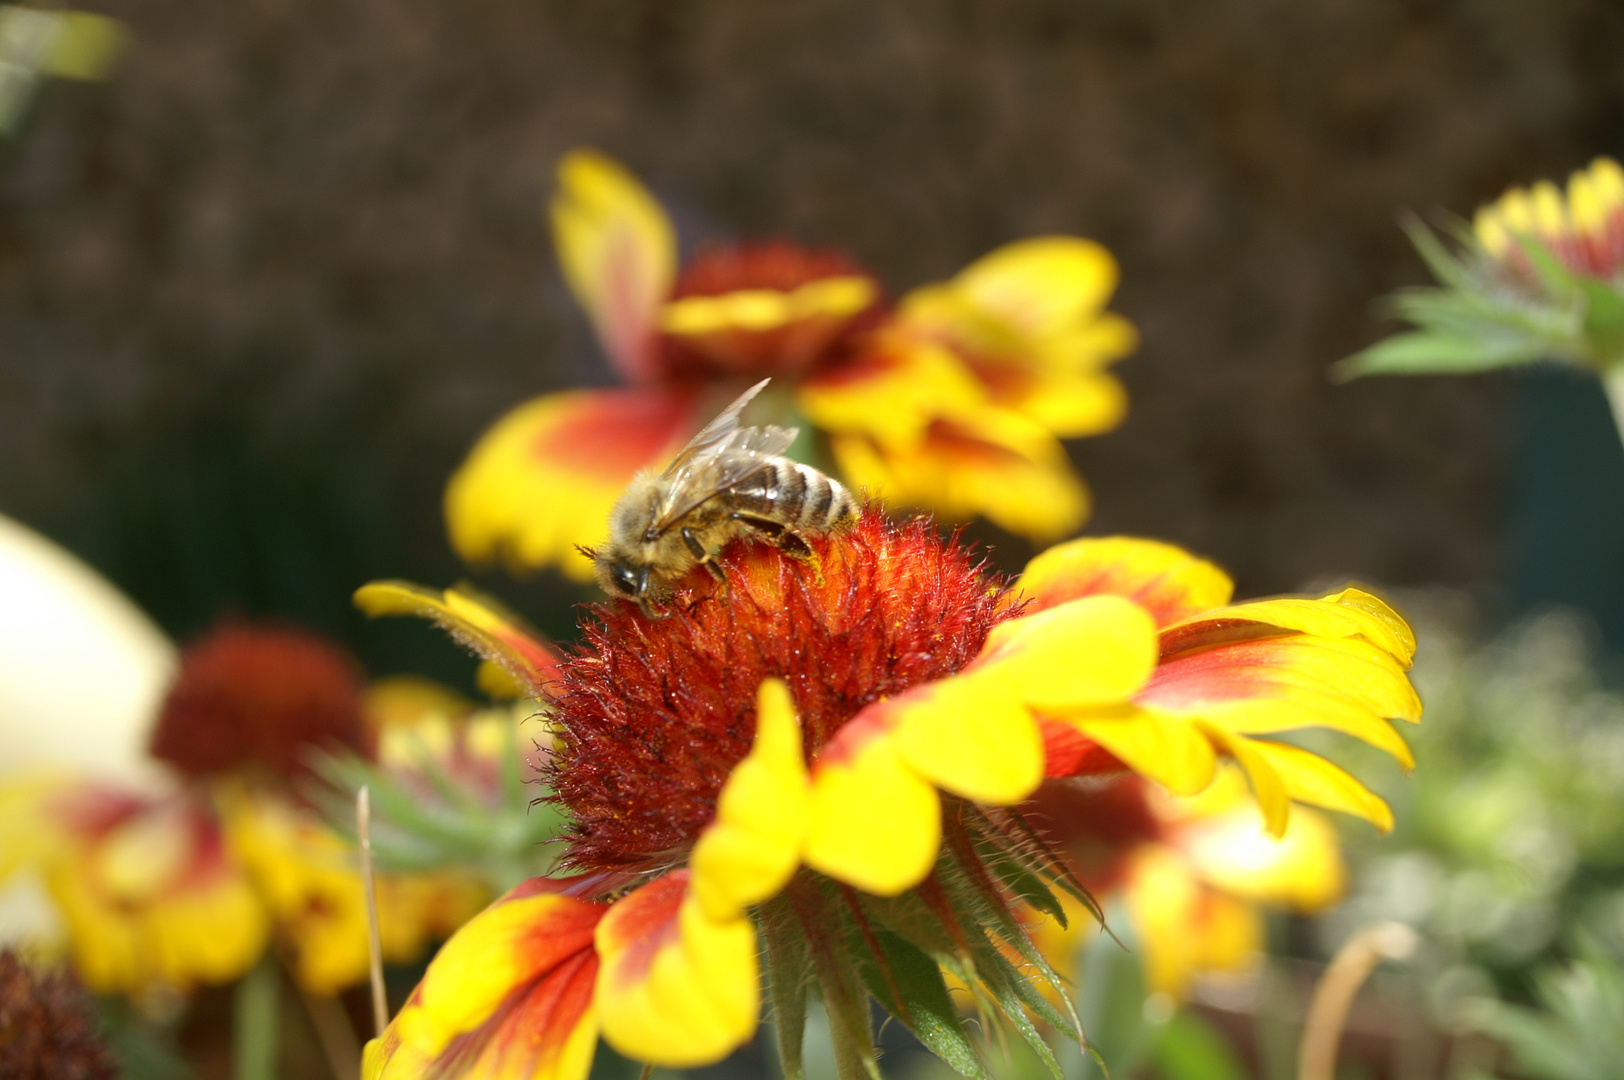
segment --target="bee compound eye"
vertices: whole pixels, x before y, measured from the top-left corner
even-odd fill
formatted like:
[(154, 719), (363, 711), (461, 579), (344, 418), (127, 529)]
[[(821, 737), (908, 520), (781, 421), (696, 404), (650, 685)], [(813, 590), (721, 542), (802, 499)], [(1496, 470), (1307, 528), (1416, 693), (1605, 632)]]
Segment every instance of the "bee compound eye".
[(616, 565), (612, 571), (612, 577), (615, 584), (626, 596), (633, 596), (637, 593), (638, 580), (636, 575), (632, 569), (624, 565)]

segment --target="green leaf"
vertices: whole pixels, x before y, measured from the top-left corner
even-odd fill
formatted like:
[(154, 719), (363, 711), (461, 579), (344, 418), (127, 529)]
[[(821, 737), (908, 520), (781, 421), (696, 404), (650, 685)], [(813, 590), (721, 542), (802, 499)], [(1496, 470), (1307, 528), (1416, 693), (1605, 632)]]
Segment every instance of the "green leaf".
[[(1127, 947), (1132, 944), (1131, 923), (1124, 918), (1118, 918), (1126, 945), (1103, 934), (1095, 936), (1083, 951), (1077, 1007), (1090, 1043), (1098, 1053), (1102, 1072), (1126, 1075), (1135, 1071), (1141, 1063), (1148, 1047), (1144, 1010), (1145, 988), (1140, 961)], [(1119, 904), (1113, 906), (1116, 915), (1122, 914)], [(1086, 1077), (1095, 1074), (1085, 1070)]]
[(1075, 1035), (1070, 1022), (1057, 1011), (1019, 970), (995, 947), (984, 939), (974, 952), (978, 975), (984, 988), (997, 1005), (1006, 1022), (1017, 1031), (1038, 1055), (1056, 1080), (1063, 1080), (1064, 1074), (1051, 1048), (1030, 1017), (1035, 1014), (1059, 1031)]
[(782, 1080), (802, 1080), (804, 1074), (803, 1045), (807, 1020), (807, 996), (814, 977), (814, 969), (806, 937), (797, 923), (792, 909), (786, 898), (780, 896), (761, 908), (759, 921), (765, 946), (768, 989), (772, 1008), (771, 1021), (775, 1028)]
[(522, 773), (518, 739), (518, 725), (509, 723), (503, 726), (504, 737), (502, 753), (499, 760), (500, 780), (506, 804), (510, 809), (521, 810), (529, 808), (530, 800), (525, 791), (525, 785)]
[(1175, 1014), (1162, 1029), (1151, 1052), (1159, 1080), (1246, 1080), (1247, 1075), (1230, 1046), (1212, 1026), (1191, 1011), (1185, 1010)]
[(1529, 363), (1548, 357), (1548, 351), (1525, 339), (1510, 338), (1503, 340), (1446, 336), (1426, 331), (1410, 331), (1391, 337), (1338, 362), (1332, 369), (1332, 378), (1340, 383), (1368, 375), (1470, 373)]
[(1454, 288), (1469, 288), (1476, 279), (1460, 260), (1445, 248), (1433, 233), (1419, 218), (1412, 214), (1405, 214), (1400, 221), (1400, 225), (1437, 280)]
[(872, 940), (878, 947), (878, 955), (870, 948), (856, 949), (856, 963), (871, 994), (925, 1046), (961, 1075), (972, 1078), (985, 1078), (987, 1074), (950, 997), (937, 963), (903, 938), (885, 929), (874, 930)]
[(1624, 297), (1607, 284), (1588, 279), (1583, 285), (1586, 302), (1583, 323), (1583, 333), (1598, 360), (1605, 365), (1624, 359)]
[(1513, 239), (1518, 243), (1528, 259), (1547, 294), (1558, 303), (1572, 303), (1582, 298), (1582, 290), (1577, 279), (1568, 271), (1544, 243), (1530, 235), (1514, 235)]
[(839, 1080), (882, 1080), (873, 1038), (868, 999), (862, 977), (851, 957), (852, 948), (837, 937), (850, 922), (834, 914), (845, 906), (833, 882), (809, 875), (792, 881), (789, 888), (798, 891), (798, 897), (789, 897), (807, 941), (822, 992), (835, 1052)]

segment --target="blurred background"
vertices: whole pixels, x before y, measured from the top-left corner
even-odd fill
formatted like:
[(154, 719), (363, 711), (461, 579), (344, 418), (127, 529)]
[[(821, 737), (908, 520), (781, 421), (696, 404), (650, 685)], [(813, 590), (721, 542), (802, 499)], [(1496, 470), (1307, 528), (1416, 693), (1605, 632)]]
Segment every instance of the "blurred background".
[[(1603, 2), (1171, 3), (1080, 0), (753, 5), (724, 0), (657, 0), (587, 6), (539, 0), (193, 3), (96, 6), (126, 24), (131, 41), (109, 82), (47, 81), (0, 164), (0, 509), (68, 544), (183, 639), (222, 611), (293, 616), (353, 642), (368, 660), (396, 664), (413, 628), (364, 624), (348, 607), (352, 587), (378, 574), (447, 582), (461, 573), (444, 540), (438, 507), (445, 478), (489, 422), (530, 394), (610, 377), (557, 271), (541, 210), (560, 153), (586, 143), (619, 156), (672, 207), (686, 236), (784, 237), (847, 249), (898, 292), (944, 277), (1003, 241), (1069, 232), (1103, 241), (1123, 266), (1117, 307), (1140, 327), (1143, 348), (1117, 369), (1132, 398), (1127, 424), (1073, 449), (1098, 498), (1090, 531), (1158, 535), (1212, 555), (1253, 595), (1349, 575), (1388, 586), (1443, 583), (1489, 588), (1506, 608), (1554, 599), (1592, 605), (1624, 644), (1624, 512), (1596, 484), (1624, 485), (1599, 392), (1556, 375), (1329, 383), (1326, 365), (1386, 333), (1372, 300), (1426, 275), (1395, 223), (1399, 210), (1468, 212), (1509, 185), (1624, 150), (1624, 10)], [(998, 555), (1018, 568), (1028, 550), (999, 537)]]
[[(1605, 695), (1615, 653), (1624, 650), (1624, 456), (1599, 388), (1562, 371), (1332, 384), (1327, 366), (1392, 331), (1375, 298), (1429, 278), (1396, 222), (1408, 208), (1433, 221), (1465, 214), (1511, 185), (1624, 153), (1624, 7), (1603, 0), (242, 0), (239, 4), (88, 2), (129, 34), (118, 64), (104, 82), (42, 81), (28, 113), (0, 148), (0, 508), (80, 554), (183, 642), (228, 615), (281, 617), (321, 630), (353, 647), (373, 674), (422, 672), (467, 688), (473, 667), (432, 629), (390, 620), (368, 623), (350, 603), (354, 588), (379, 576), (448, 584), (467, 574), (445, 540), (440, 502), (446, 479), (484, 429), (514, 404), (544, 391), (613, 381), (581, 313), (565, 290), (543, 215), (559, 155), (591, 145), (630, 166), (672, 211), (686, 249), (701, 237), (783, 238), (846, 249), (898, 294), (955, 271), (1005, 241), (1054, 232), (1100, 241), (1118, 257), (1123, 280), (1112, 306), (1138, 325), (1143, 346), (1115, 370), (1129, 387), (1125, 424), (1069, 445), (1095, 493), (1090, 531), (1170, 539), (1214, 559), (1254, 596), (1356, 578), (1405, 597), (1447, 644), (1431, 686), (1456, 686), (1475, 663), (1523, 677), (1495, 657), (1531, 655), (1523, 681), (1480, 708), (1511, 718), (1467, 751), (1436, 751), (1467, 770), (1527, 751), (1515, 703), (1546, 693), (1539, 746), (1556, 746), (1572, 723), (1618, 729)], [(1473, 946), (1445, 870), (1395, 860), (1393, 847), (1355, 890), (1355, 907), (1338, 928), (1393, 913), (1418, 878), (1444, 906), (1412, 917), (1454, 944), (1432, 955), (1440, 972), (1457, 970)], [(1527, 997), (1522, 967), (1559, 939), (1567, 889), (1594, 886), (1624, 926), (1618, 870), (1576, 848), (1536, 898), (1544, 937), (1499, 965), (1479, 954), (1465, 967)], [(502, 574), (474, 575), (548, 632), (570, 638), (583, 591), (547, 574), (516, 584)], [(1443, 867), (1477, 858), (1468, 840), (1429, 832), (1425, 806), (1403, 842)], [(1565, 604), (1553, 646), (1517, 652), (1527, 613)], [(1539, 796), (1578, 820), (1608, 800), (1560, 789), (1564, 758)], [(1017, 571), (1033, 550), (1022, 540), (976, 525), (996, 562)], [(1282, 924), (1282, 951), (1313, 953), (1319, 930)], [(1468, 640), (1516, 624), (1481, 660)]]

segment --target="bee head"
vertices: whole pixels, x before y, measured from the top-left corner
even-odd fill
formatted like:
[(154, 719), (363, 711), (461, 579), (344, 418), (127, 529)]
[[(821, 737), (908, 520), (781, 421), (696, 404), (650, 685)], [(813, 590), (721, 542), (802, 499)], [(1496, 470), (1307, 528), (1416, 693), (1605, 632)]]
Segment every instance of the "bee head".
[(646, 616), (653, 618), (663, 618), (663, 614), (654, 608), (651, 590), (651, 576), (652, 568), (650, 564), (635, 565), (627, 558), (609, 556), (605, 553), (599, 557), (597, 567), (600, 584), (609, 595), (635, 601)]

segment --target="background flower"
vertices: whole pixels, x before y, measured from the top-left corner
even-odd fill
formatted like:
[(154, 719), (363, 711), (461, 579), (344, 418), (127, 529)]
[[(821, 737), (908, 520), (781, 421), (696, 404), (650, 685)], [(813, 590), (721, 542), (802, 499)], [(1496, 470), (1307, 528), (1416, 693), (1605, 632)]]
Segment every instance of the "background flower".
[(661, 467), (724, 402), (765, 375), (778, 380), (762, 400), (781, 422), (804, 417), (830, 437), (830, 451), (849, 481), (956, 518), (985, 515), (1012, 531), (1047, 540), (1072, 532), (1087, 515), (1088, 499), (1057, 438), (1097, 434), (1121, 422), (1126, 394), (1102, 369), (1134, 348), (1136, 334), (1124, 318), (1102, 313), (1118, 273), (1113, 258), (1097, 243), (1056, 237), (1010, 245), (977, 262), (948, 284), (918, 290), (890, 312), (876, 279), (841, 255), (777, 242), (703, 248), (678, 271), (672, 227), (656, 202), (626, 170), (596, 151), (576, 150), (562, 160), (551, 214), (561, 266), (625, 389), (569, 391), (536, 399), (506, 415), (481, 439), (446, 491), (446, 515), (455, 547), (470, 562), (504, 555), (517, 566), (555, 565), (584, 581), (592, 570), (574, 549), (600, 541), (610, 507), (637, 470)]

